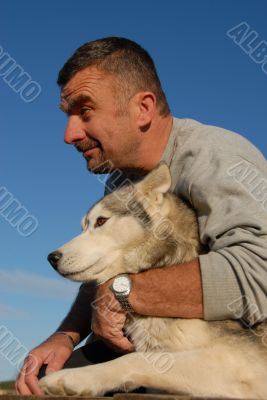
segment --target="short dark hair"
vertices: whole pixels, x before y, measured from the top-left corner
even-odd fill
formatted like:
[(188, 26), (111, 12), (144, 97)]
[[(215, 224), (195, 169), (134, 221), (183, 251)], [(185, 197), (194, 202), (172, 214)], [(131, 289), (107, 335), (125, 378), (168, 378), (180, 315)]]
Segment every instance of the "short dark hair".
[(153, 61), (148, 52), (135, 42), (125, 38), (117, 37), (108, 37), (86, 43), (77, 49), (71, 57), (67, 61), (59, 73), (57, 82), (60, 87), (64, 87), (77, 72), (87, 67), (95, 65), (101, 70), (118, 76), (118, 83), (122, 90), (123, 97), (129, 100), (133, 95), (139, 91), (147, 90), (151, 91), (155, 94), (160, 115), (170, 115), (170, 110), (165, 95), (162, 89), (160, 81)]

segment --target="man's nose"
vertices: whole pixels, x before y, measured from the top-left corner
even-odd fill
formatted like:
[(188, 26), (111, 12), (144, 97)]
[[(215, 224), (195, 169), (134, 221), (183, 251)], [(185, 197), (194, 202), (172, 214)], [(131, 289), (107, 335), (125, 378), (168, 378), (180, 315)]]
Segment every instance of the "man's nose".
[(86, 137), (86, 135), (81, 125), (81, 122), (79, 116), (74, 115), (69, 117), (68, 123), (64, 134), (64, 139), (65, 143), (70, 144), (74, 144), (82, 140)]
[(47, 259), (54, 269), (57, 270), (57, 266), (58, 262), (62, 256), (62, 253), (59, 251), (55, 251), (51, 253), (50, 253), (47, 258)]

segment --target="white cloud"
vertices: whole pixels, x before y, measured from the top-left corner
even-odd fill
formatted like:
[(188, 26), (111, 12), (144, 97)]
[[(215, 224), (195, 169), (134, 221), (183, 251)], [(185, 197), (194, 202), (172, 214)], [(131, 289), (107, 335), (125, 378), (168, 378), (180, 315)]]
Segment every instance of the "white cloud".
[(17, 308), (15, 308), (5, 304), (0, 304), (0, 318), (23, 318), (28, 317), (28, 314), (24, 311)]
[(0, 292), (5, 291), (9, 292), (21, 293), (25, 293), (29, 295), (48, 298), (55, 299), (69, 300), (70, 299), (72, 300), (77, 291), (79, 284), (70, 282), (70, 281), (51, 278), (46, 277), (21, 270), (0, 270)]

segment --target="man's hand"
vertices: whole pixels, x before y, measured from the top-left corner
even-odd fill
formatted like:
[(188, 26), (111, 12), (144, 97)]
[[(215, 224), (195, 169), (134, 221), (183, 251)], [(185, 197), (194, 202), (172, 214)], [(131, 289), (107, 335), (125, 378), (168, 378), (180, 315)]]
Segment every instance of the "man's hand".
[(43, 364), (47, 364), (46, 373), (60, 370), (72, 353), (73, 349), (69, 339), (62, 335), (56, 335), (50, 337), (43, 343), (31, 351), (26, 358), (22, 368), (16, 380), (16, 392), (20, 395), (41, 395), (43, 394), (38, 384), (38, 379), (37, 377), (40, 369)]
[(97, 287), (96, 297), (92, 305), (92, 309), (93, 311), (91, 328), (94, 333), (102, 339), (105, 343), (116, 351), (121, 352), (131, 352), (135, 350), (133, 344), (123, 335), (123, 328), (125, 324), (127, 313), (121, 306), (119, 302), (114, 295), (110, 288), (113, 279), (112, 279)]

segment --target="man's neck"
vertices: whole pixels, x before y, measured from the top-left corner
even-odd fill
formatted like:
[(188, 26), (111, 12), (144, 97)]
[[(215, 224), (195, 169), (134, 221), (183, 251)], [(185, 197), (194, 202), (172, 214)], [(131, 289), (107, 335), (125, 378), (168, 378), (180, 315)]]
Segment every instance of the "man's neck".
[(150, 129), (142, 134), (147, 136), (145, 136), (139, 149), (138, 154), (135, 161), (136, 167), (133, 172), (143, 175), (155, 168), (160, 161), (168, 142), (172, 128), (173, 124), (173, 118), (170, 114), (169, 116), (162, 118), (158, 118), (152, 122)]

